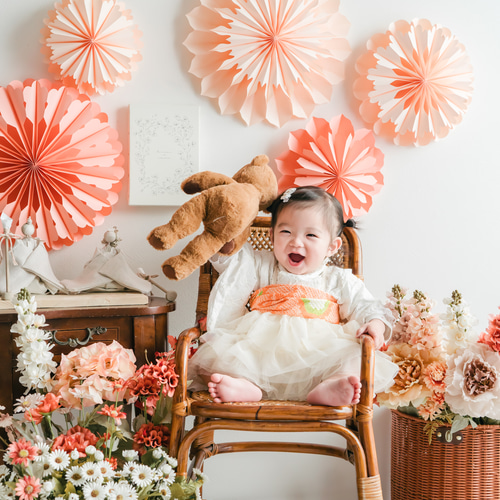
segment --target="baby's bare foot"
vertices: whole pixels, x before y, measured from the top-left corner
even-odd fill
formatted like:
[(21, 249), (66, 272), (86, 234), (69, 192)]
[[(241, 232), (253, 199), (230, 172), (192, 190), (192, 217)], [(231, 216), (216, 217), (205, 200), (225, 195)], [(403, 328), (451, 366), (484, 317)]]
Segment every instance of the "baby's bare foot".
[(210, 383), (208, 381), (208, 390), (215, 403), (226, 402), (247, 402), (260, 401), (262, 398), (262, 390), (246, 379), (236, 378), (226, 375), (216, 373), (211, 375)]
[(332, 406), (339, 406), (359, 403), (361, 390), (361, 384), (358, 376), (347, 376), (339, 378), (331, 378), (324, 381), (314, 388), (307, 396), (307, 401), (312, 404)]

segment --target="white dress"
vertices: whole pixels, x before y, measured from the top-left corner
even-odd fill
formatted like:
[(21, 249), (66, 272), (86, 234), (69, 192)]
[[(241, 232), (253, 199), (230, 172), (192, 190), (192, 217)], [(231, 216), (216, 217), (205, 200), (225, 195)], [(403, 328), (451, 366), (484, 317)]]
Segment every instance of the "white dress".
[[(256, 252), (247, 244), (234, 256), (213, 261), (213, 265), (221, 274), (211, 293), (208, 306), (207, 331), (202, 337), (202, 344), (190, 361), (189, 372), (193, 390), (207, 389), (200, 375), (220, 373), (239, 378), (246, 378), (263, 390), (265, 397), (272, 399), (304, 400), (309, 392), (323, 380), (337, 374), (360, 374), (361, 347), (355, 334), (360, 325), (376, 318), (381, 319), (386, 325), (386, 338), (390, 335), (390, 314), (368, 291), (362, 282), (349, 271), (328, 265), (308, 275), (294, 275), (283, 269), (270, 251)], [(251, 293), (265, 286), (274, 284), (301, 285), (322, 290), (336, 299), (343, 324), (333, 324), (324, 320), (274, 314), (269, 312), (249, 311), (246, 306)], [(399, 368), (382, 352), (376, 350), (375, 375), (375, 392), (380, 392), (391, 386)]]

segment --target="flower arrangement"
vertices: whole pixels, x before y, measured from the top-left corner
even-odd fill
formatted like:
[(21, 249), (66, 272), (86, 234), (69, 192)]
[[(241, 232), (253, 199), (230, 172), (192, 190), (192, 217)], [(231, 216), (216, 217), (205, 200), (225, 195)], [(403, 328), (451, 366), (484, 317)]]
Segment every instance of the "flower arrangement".
[(44, 499), (77, 500), (134, 500), (201, 499), (200, 489), (205, 477), (200, 471), (193, 470), (194, 479), (188, 481), (176, 476), (176, 459), (168, 455), (170, 435), (170, 408), (178, 377), (175, 368), (174, 350), (156, 354), (156, 359), (136, 369), (134, 352), (116, 342), (90, 344), (63, 355), (58, 368), (52, 357), (44, 316), (36, 314), (36, 301), (25, 292), (21, 292), (16, 307), (18, 320), (10, 330), (20, 335), (15, 339), (19, 348), (18, 369), (28, 394), (20, 398), (15, 406), (14, 416), (0, 412), (1, 438), (5, 445), (3, 463), (0, 467), (0, 498), (26, 500)]
[(396, 284), (388, 295), (388, 306), (394, 317), (393, 335), (386, 348), (386, 352), (400, 368), (390, 389), (377, 395), (377, 402), (381, 405), (416, 416), (428, 421), (425, 430), (431, 443), (435, 430), (444, 423), (452, 425), (447, 437), (450, 441), (453, 434), (469, 425), (475, 427), (480, 424), (500, 424), (500, 314), (490, 316), (488, 329), (478, 336), (473, 327), (477, 322), (458, 291), (453, 291), (450, 298), (443, 299), (447, 309), (440, 315), (432, 313), (434, 303), (416, 289), (410, 297), (407, 290)]

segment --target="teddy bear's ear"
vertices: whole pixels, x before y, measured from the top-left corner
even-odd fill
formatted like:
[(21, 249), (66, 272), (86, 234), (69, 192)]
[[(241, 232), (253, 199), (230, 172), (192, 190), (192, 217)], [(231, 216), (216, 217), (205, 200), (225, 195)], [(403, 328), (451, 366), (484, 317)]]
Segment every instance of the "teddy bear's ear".
[(269, 160), (268, 156), (263, 154), (263, 155), (256, 156), (252, 161), (252, 165), (260, 166), (267, 165), (269, 161)]

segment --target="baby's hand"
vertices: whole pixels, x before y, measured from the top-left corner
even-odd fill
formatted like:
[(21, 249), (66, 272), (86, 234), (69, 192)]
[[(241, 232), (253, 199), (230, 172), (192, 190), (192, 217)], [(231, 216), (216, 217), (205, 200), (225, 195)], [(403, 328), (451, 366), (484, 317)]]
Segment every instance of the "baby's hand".
[(359, 328), (355, 336), (358, 338), (363, 334), (367, 334), (371, 336), (374, 340), (375, 346), (376, 349), (380, 349), (384, 343), (385, 324), (381, 320), (377, 319), (373, 319)]

